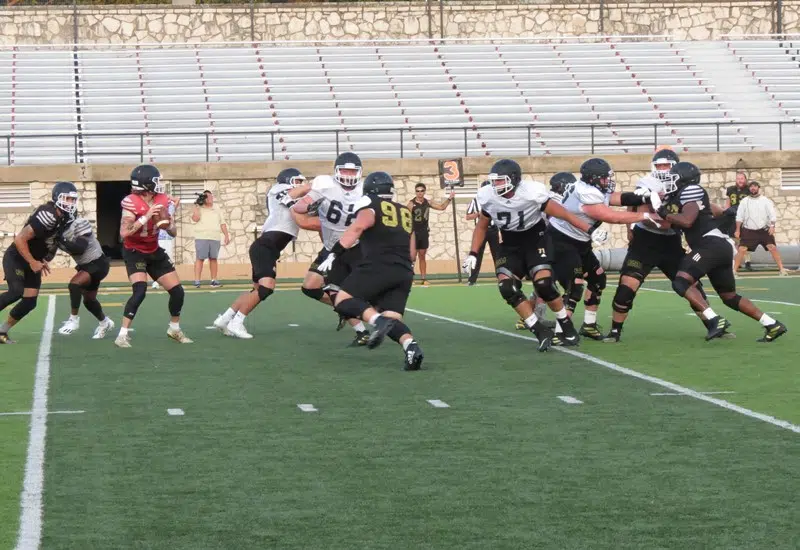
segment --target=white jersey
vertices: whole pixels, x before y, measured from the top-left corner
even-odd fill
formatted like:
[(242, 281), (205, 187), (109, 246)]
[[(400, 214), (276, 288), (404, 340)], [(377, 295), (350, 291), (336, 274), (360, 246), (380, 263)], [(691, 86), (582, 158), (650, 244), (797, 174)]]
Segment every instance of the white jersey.
[[(585, 205), (600, 204), (608, 204), (611, 194), (605, 193), (596, 187), (579, 180), (570, 188), (565, 193), (562, 204), (565, 209), (590, 225), (594, 224), (596, 221), (583, 211), (582, 207)], [(591, 240), (590, 235), (574, 226), (568, 222), (559, 218), (552, 218), (549, 223), (559, 231), (569, 237), (579, 241), (587, 242)]]
[(485, 186), (480, 188), (476, 197), (481, 212), (492, 219), (495, 224), (502, 232), (522, 232), (531, 228), (546, 218), (542, 210), (549, 199), (548, 191), (543, 183), (528, 179), (523, 179), (517, 187), (512, 197), (508, 198), (500, 196), (495, 192), (493, 186)]
[[(651, 175), (646, 175), (637, 182), (636, 187), (638, 188), (642, 187), (647, 189), (654, 193), (662, 193), (665, 189), (665, 183)], [(655, 234), (668, 235), (675, 235), (675, 231), (671, 228), (665, 229), (658, 229), (647, 225), (642, 222), (635, 223), (635, 226)]]
[(315, 201), (323, 199), (319, 209), (319, 216), (321, 224), (323, 244), (328, 251), (336, 244), (341, 236), (356, 218), (357, 213), (356, 204), (363, 195), (363, 185), (361, 181), (353, 190), (347, 191), (334, 180), (332, 176), (323, 175), (315, 177), (308, 195)]
[(269, 232), (281, 232), (296, 238), (298, 233), (299, 229), (290, 212), (290, 208), (280, 202), (288, 193), (292, 188), (291, 184), (279, 183), (272, 186), (267, 193), (267, 199), (268, 217), (262, 227), (262, 234)]

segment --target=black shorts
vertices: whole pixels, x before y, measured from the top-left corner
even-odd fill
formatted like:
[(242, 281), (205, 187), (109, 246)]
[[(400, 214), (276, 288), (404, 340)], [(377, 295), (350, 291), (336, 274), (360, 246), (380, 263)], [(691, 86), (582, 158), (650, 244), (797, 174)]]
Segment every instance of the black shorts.
[[(353, 272), (357, 265), (361, 264), (364, 259), (360, 245), (357, 245), (346, 250), (342, 255), (336, 258), (330, 270), (325, 277), (326, 288), (336, 291), (340, 288), (344, 280)], [(315, 264), (322, 261), (329, 253), (326, 249), (318, 255)]]
[(23, 290), (29, 288), (40, 289), (42, 278), (41, 272), (35, 273), (31, 270), (30, 265), (17, 253), (15, 249), (9, 249), (4, 253), (3, 262), (4, 277), (10, 290), (16, 294), (22, 294)]
[(645, 280), (652, 270), (657, 267), (672, 281), (685, 254), (680, 235), (665, 235), (653, 233), (637, 226), (633, 231), (633, 238), (629, 245), (620, 273), (621, 275), (633, 277), (641, 282)]
[(427, 250), (429, 247), (429, 230), (420, 231), (414, 230), (415, 242), (415, 246), (417, 250)]
[(341, 284), (341, 290), (353, 296), (364, 300), (380, 311), (393, 311), (400, 314), (404, 313), (408, 297), (411, 291), (414, 275), (410, 265), (404, 265), (396, 263), (383, 263), (366, 261), (357, 265)]
[(739, 247), (745, 247), (748, 251), (752, 252), (757, 250), (758, 246), (762, 246), (766, 251), (769, 245), (776, 245), (774, 235), (770, 235), (768, 228), (753, 230), (741, 227), (740, 240)]
[(734, 245), (732, 240), (711, 236), (705, 236), (684, 256), (678, 269), (691, 275), (695, 280), (699, 280), (706, 275), (717, 293), (735, 292), (736, 287), (733, 269)]
[(292, 240), (294, 236), (278, 231), (270, 231), (263, 234), (253, 242), (249, 249), (249, 254), (252, 271), (252, 279), (255, 284), (262, 278), (276, 278), (276, 265), (282, 251)]
[(107, 257), (104, 255), (86, 264), (76, 266), (76, 271), (80, 272), (82, 271), (88, 273), (90, 276), (90, 284), (85, 289), (89, 291), (96, 291), (109, 272), (110, 268), (110, 263)]
[(551, 239), (546, 230), (546, 223), (542, 221), (526, 231), (520, 232), (510, 232), (500, 231), (500, 240), (499, 255), (495, 264), (497, 274), (504, 274), (522, 280), (533, 272), (543, 268), (551, 269), (553, 256)]
[(564, 291), (568, 292), (574, 279), (583, 279), (585, 274), (594, 274), (600, 266), (599, 262), (593, 251), (591, 241), (580, 241), (566, 235), (552, 226), (548, 230), (551, 235), (554, 259), (553, 266), (554, 275)]
[(159, 247), (155, 252), (148, 254), (123, 247), (122, 254), (126, 267), (127, 273), (129, 277), (136, 273), (147, 273), (153, 280), (157, 280), (167, 274), (175, 271), (174, 266), (164, 249)]

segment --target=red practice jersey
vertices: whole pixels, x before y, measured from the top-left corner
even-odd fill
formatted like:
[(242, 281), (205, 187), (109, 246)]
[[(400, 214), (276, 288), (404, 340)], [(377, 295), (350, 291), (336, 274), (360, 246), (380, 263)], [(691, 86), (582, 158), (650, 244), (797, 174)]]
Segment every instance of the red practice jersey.
[[(156, 252), (158, 248), (158, 238), (159, 230), (156, 226), (156, 221), (151, 218), (144, 227), (135, 233), (123, 239), (123, 246), (126, 248), (148, 254)], [(137, 219), (147, 213), (152, 205), (161, 204), (164, 208), (164, 213), (168, 212), (169, 202), (169, 196), (165, 194), (155, 194), (152, 204), (148, 204), (140, 194), (131, 194), (124, 198), (121, 204), (123, 211), (132, 213)]]

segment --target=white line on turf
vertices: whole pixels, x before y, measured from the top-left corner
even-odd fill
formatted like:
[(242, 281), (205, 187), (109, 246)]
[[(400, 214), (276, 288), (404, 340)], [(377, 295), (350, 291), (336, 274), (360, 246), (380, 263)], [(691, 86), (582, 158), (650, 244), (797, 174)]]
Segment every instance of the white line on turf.
[[(47, 415), (58, 414), (82, 414), (87, 411), (81, 410), (65, 410), (63, 411), (47, 411)], [(21, 411), (19, 412), (8, 412), (0, 413), (0, 416), (20, 416), (31, 415), (33, 411)]]
[[(751, 298), (747, 298), (752, 302), (774, 304), (790, 306), (800, 307), (800, 304), (796, 303), (758, 299)], [(669, 290), (649, 288), (644, 287), (639, 289), (651, 292), (664, 293), (675, 294), (674, 290)], [(712, 294), (708, 294), (710, 297), (719, 299), (718, 295)], [(607, 285), (610, 287), (615, 287), (618, 285)]]
[[(572, 349), (557, 347), (551, 349), (577, 357), (614, 371), (664, 387), (675, 392), (695, 398), (743, 415), (752, 418), (789, 430), (796, 433), (800, 433), (800, 426), (791, 423), (771, 416), (748, 409), (721, 399), (715, 398), (671, 382), (630, 369), (621, 366)], [(476, 329), (503, 335), (514, 338), (534, 341), (535, 339), (531, 336), (509, 332), (493, 328), (478, 325), (452, 318), (438, 315), (423, 311), (407, 308), (408, 311), (436, 319), (442, 320)]]
[(55, 314), (56, 296), (49, 296), (47, 310), (37, 358), (30, 427), (30, 435), (21, 498), (21, 506), (20, 523), (16, 550), (37, 550), (40, 546), (42, 530), (42, 498), (43, 494), (47, 407), (50, 366), (50, 357)]
[[(650, 393), (651, 396), (685, 396), (686, 394), (671, 392), (660, 392), (656, 393)], [(735, 391), (710, 391), (708, 392), (698, 392), (704, 395), (709, 395), (730, 394), (735, 394)]]
[(183, 409), (177, 408), (168, 408), (167, 411), (168, 415), (173, 416), (184, 416), (185, 413)]
[(306, 412), (318, 412), (318, 409), (315, 408), (313, 404), (297, 404), (297, 406), (301, 411)]
[(568, 404), (582, 404), (584, 403), (580, 400), (571, 396), (557, 396), (560, 400)]
[(298, 327), (300, 326), (299, 324), (295, 324), (291, 323), (287, 325), (290, 327)]
[(431, 405), (436, 408), (448, 408), (451, 406), (445, 402), (438, 399), (430, 399), (426, 401)]

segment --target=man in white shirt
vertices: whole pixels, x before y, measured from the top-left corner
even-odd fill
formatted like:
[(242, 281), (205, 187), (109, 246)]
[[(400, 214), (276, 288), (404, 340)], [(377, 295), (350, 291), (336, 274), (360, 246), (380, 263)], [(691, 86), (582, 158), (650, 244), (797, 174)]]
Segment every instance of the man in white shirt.
[(780, 275), (784, 276), (788, 274), (783, 266), (782, 259), (777, 249), (774, 236), (776, 224), (776, 214), (774, 203), (768, 198), (760, 193), (760, 184), (756, 181), (749, 181), (750, 196), (743, 198), (740, 203), (736, 215), (736, 225), (735, 238), (739, 240), (738, 251), (734, 261), (734, 271), (737, 272), (746, 253), (755, 251), (759, 245), (770, 252), (778, 267)]

